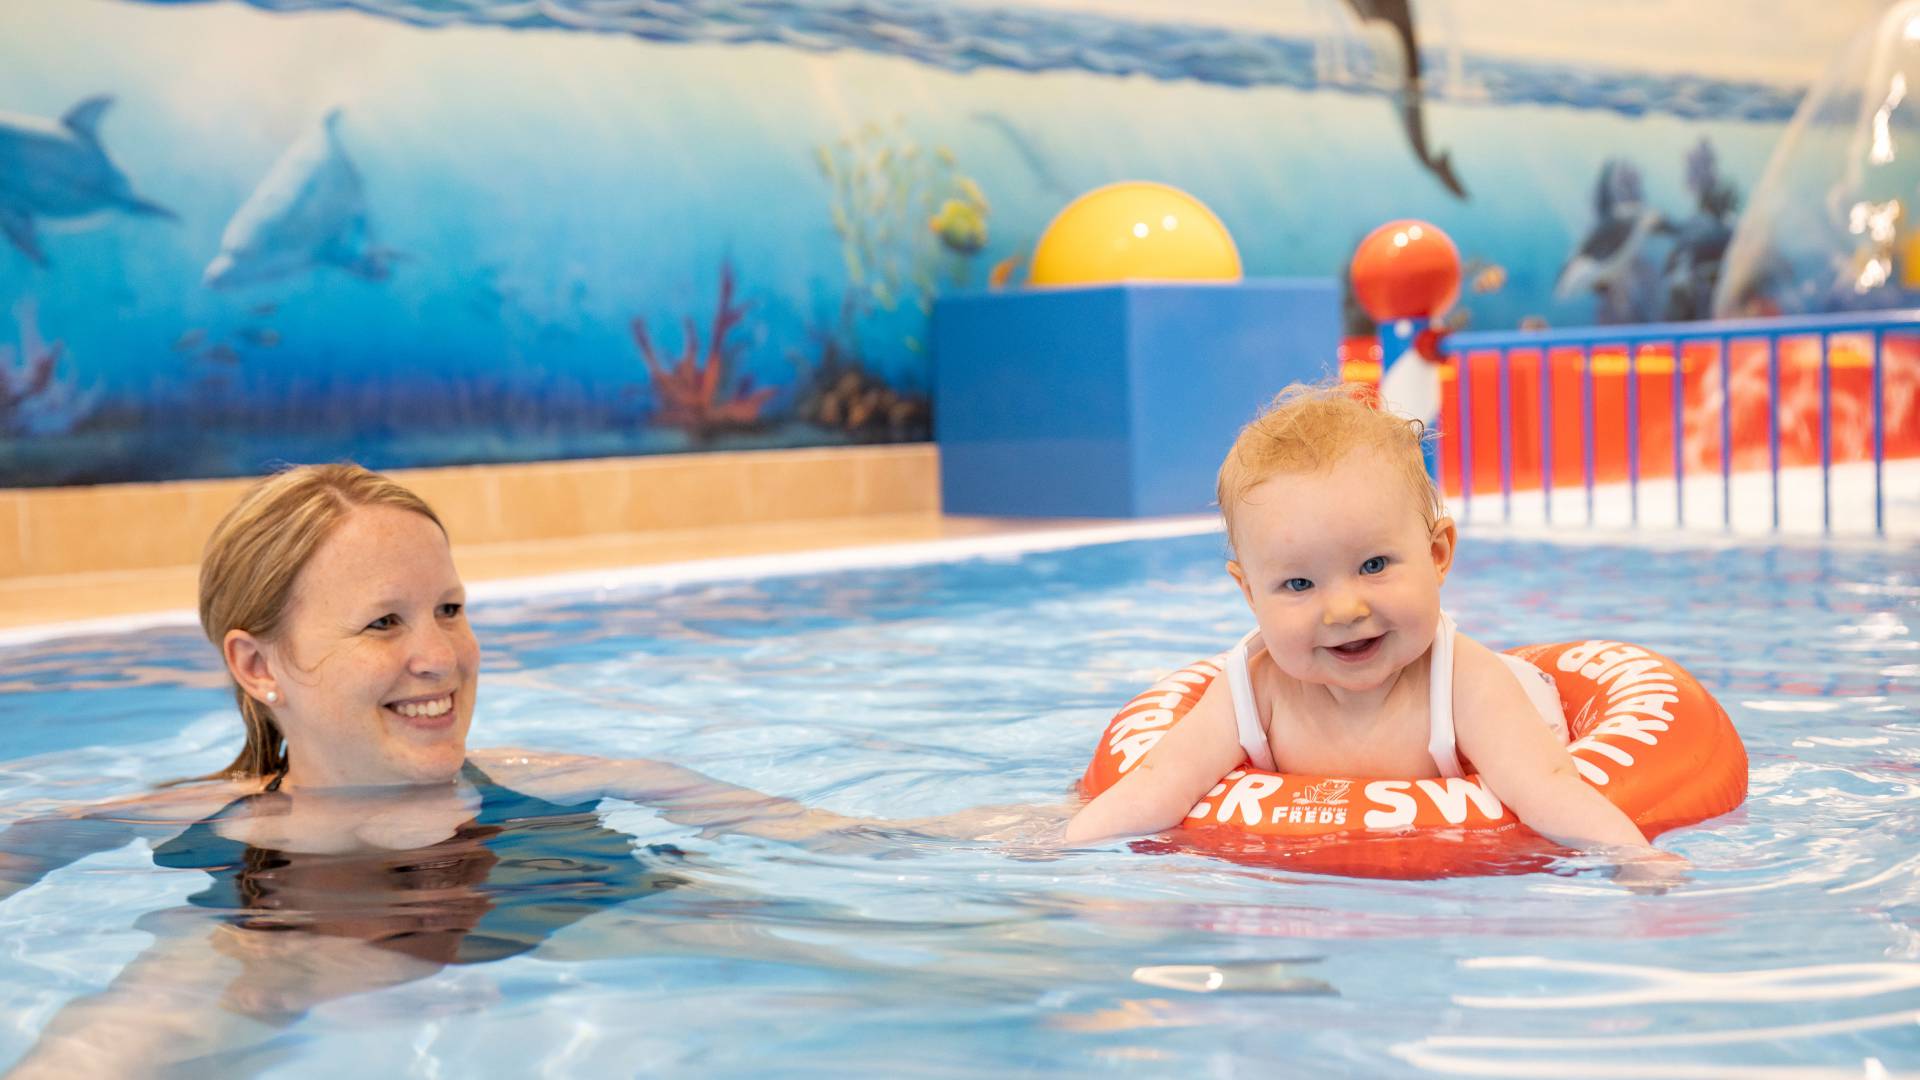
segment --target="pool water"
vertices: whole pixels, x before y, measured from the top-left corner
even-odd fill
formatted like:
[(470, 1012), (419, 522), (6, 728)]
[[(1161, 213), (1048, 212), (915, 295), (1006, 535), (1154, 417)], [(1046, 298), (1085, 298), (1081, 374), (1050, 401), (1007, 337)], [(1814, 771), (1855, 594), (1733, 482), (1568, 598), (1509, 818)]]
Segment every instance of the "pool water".
[[(1193, 854), (1142, 854), (1123, 842), (1055, 856), (995, 844), (883, 838), (831, 852), (679, 826), (634, 803), (603, 803), (608, 825), (684, 854), (684, 885), (566, 925), (535, 951), (321, 1004), (258, 1050), (208, 1063), (205, 1071), (330, 1078), (355, 1065), (386, 1075), (1016, 1076), (1041, 1075), (1881, 1076), (1920, 1068), (1920, 562), (1907, 546), (1562, 543), (1469, 535), (1444, 596), (1463, 630), (1494, 646), (1601, 636), (1647, 644), (1688, 666), (1727, 706), (1752, 756), (1751, 796), (1736, 813), (1660, 839), (1695, 865), (1689, 881), (1665, 896), (1630, 893), (1577, 857), (1544, 874), (1428, 881), (1361, 880), (1243, 867)], [(479, 594), (472, 611), (485, 653), (473, 742), (661, 759), (847, 814), (890, 819), (1063, 798), (1113, 710), (1164, 671), (1224, 648), (1249, 624), (1217, 533), (933, 564), (543, 595)], [(181, 626), (16, 644), (0, 651), (0, 824), (62, 801), (100, 799), (225, 764), (239, 740), (224, 677), (196, 629)], [(143, 840), (70, 865), (0, 904), (0, 1067), (20, 1057), (63, 1004), (103, 988), (154, 942), (140, 917), (179, 905), (207, 884), (202, 872), (156, 869)]]

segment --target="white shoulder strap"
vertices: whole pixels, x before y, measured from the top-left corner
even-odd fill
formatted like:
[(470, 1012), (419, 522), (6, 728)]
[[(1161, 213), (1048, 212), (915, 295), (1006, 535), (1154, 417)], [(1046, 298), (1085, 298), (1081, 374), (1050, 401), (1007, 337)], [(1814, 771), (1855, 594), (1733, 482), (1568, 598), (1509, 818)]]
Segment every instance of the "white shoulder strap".
[(1464, 775), (1457, 754), (1453, 714), (1454, 648), (1455, 624), (1443, 610), (1440, 614), (1430, 657), (1430, 725), (1429, 752), (1442, 778)]
[(1227, 655), (1225, 667), (1231, 693), (1239, 740), (1251, 764), (1257, 769), (1274, 772), (1275, 764), (1271, 752), (1263, 719), (1253, 697), (1248, 665), (1250, 652), (1265, 650), (1262, 642), (1257, 651), (1252, 646), (1260, 642), (1259, 630), (1249, 632)]

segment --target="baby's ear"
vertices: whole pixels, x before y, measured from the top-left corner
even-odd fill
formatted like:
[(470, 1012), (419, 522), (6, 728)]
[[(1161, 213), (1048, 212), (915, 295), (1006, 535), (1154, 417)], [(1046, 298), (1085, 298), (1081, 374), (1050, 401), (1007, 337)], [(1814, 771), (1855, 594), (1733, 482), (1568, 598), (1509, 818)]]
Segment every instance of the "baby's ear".
[(1229, 560), (1225, 565), (1228, 572), (1235, 580), (1250, 606), (1253, 602), (1252, 592), (1247, 577), (1243, 568), (1237, 561)]
[(1441, 516), (1435, 523), (1432, 530), (1430, 542), (1430, 550), (1440, 581), (1444, 581), (1452, 563), (1457, 542), (1457, 528), (1452, 518), (1447, 516)]

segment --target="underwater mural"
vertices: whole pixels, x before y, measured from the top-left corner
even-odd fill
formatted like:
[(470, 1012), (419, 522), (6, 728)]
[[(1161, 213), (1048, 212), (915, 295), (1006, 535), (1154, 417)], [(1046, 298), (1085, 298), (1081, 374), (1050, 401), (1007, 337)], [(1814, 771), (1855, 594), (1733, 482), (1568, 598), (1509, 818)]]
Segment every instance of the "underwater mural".
[[(0, 487), (253, 475), (282, 462), (353, 458), (376, 468), (929, 439), (934, 429), (929, 322), (936, 299), (958, 291), (1021, 287), (1027, 255), (1051, 216), (1078, 194), (1115, 179), (1158, 179), (1194, 193), (1228, 225), (1250, 276), (1340, 276), (1356, 241), (1384, 219), (1422, 216), (1448, 230), (1468, 263), (1452, 326), (1478, 329), (1671, 319), (1765, 309), (1765, 283), (1793, 276), (1780, 254), (1734, 260), (1748, 203), (1778, 212), (1762, 173), (1825, 65), (1881, 5), (1741, 0), (1706, 14), (1679, 0), (1607, 9), (1561, 0), (1516, 9), (1457, 0), (958, 0), (555, 1), (473, 0), (456, 5), (360, 0), (12, 0), (0, 67)], [(1723, 265), (1748, 268), (1740, 303), (1729, 300)]]

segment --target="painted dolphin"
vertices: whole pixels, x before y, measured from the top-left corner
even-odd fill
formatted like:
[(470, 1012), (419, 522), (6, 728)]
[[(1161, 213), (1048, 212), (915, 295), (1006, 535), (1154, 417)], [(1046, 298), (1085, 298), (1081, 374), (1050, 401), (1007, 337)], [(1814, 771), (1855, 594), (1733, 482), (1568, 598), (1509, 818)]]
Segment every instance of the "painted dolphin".
[(1587, 291), (1614, 288), (1639, 255), (1647, 239), (1654, 234), (1673, 231), (1662, 215), (1644, 202), (1638, 171), (1627, 161), (1615, 159), (1604, 163), (1595, 190), (1596, 223), (1563, 267), (1554, 286), (1556, 299), (1567, 300)]
[(392, 252), (371, 246), (366, 204), (360, 174), (347, 156), (338, 134), (340, 109), (331, 109), (314, 129), (290, 145), (228, 222), (222, 235), (220, 251), (204, 270), (203, 284), (216, 289), (262, 283), (301, 274), (317, 266), (333, 266), (369, 280), (383, 280), (389, 275)]
[(110, 96), (94, 96), (75, 105), (57, 123), (34, 117), (0, 114), (0, 233), (37, 265), (49, 262), (38, 240), (35, 218), (79, 218), (110, 209), (174, 219), (174, 213), (135, 194), (128, 179), (107, 155), (96, 133), (101, 116), (113, 101)]
[(1399, 47), (1402, 64), (1397, 95), (1400, 107), (1402, 123), (1415, 156), (1451, 194), (1464, 201), (1469, 196), (1454, 171), (1448, 152), (1435, 152), (1428, 146), (1425, 129), (1420, 53), (1414, 27), (1411, 0), (1345, 0), (1347, 6), (1363, 24), (1378, 23), (1391, 32)]

